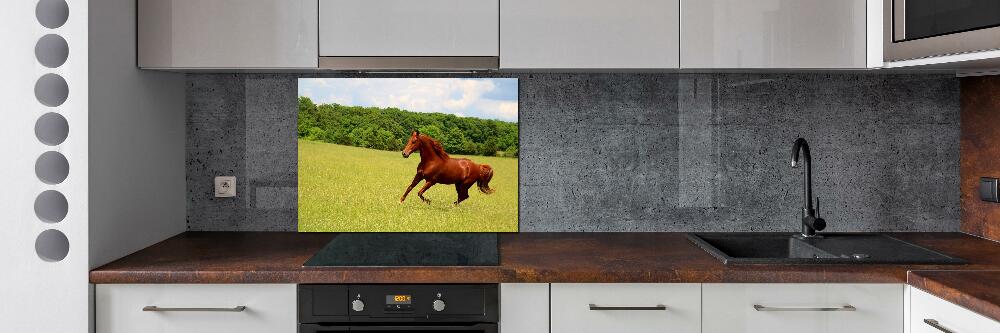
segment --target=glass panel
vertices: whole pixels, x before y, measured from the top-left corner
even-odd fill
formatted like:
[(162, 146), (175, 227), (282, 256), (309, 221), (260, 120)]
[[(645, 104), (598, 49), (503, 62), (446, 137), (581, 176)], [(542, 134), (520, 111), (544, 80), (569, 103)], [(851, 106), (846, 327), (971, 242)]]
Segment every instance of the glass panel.
[(1000, 1), (994, 0), (906, 0), (904, 9), (905, 13), (905, 30), (906, 40), (911, 40), (991, 27), (1000, 25)]
[(517, 232), (519, 207), (518, 157), (519, 153), (518, 104), (518, 78), (358, 78), (299, 78), (298, 121), (294, 127), (298, 133), (297, 196), (298, 231), (303, 232)]

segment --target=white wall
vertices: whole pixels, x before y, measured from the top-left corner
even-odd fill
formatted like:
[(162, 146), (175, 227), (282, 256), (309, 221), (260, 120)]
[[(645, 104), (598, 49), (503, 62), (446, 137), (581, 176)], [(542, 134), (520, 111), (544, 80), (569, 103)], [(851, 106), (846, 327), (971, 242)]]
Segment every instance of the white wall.
[[(5, 2), (0, 18), (0, 88), (0, 202), (0, 268), (0, 332), (85, 332), (91, 328), (92, 307), (88, 270), (185, 230), (184, 133), (184, 84), (182, 75), (139, 71), (135, 66), (135, 10), (133, 1), (99, 0), (67, 0), (68, 18), (61, 26), (44, 27), (35, 16), (38, 0)], [(44, 66), (35, 56), (36, 41), (50, 33), (64, 38), (69, 51), (65, 62), (52, 68)], [(64, 77), (69, 94), (64, 102), (47, 106), (35, 99), (35, 82), (46, 73)], [(57, 113), (66, 119), (69, 129), (66, 140), (47, 144), (36, 138), (35, 123), (45, 113)], [(44, 191), (58, 191), (66, 197), (65, 219), (45, 223), (35, 212), (35, 200)], [(69, 250), (64, 258), (45, 260), (36, 251), (36, 238), (49, 228), (66, 236)], [(62, 154), (69, 164), (64, 180), (45, 182), (36, 174), (36, 160), (45, 152)]]
[(185, 107), (183, 74), (138, 70), (136, 66), (135, 1), (105, 0), (90, 0), (90, 112), (90, 148), (89, 153), (90, 175), (90, 267), (94, 268), (184, 231), (186, 227), (185, 146)]
[[(0, 213), (0, 332), (85, 332), (88, 326), (88, 249), (87, 160), (88, 144), (87, 91), (88, 59), (87, 0), (67, 0), (70, 15), (63, 25), (53, 29), (42, 26), (35, 17), (37, 0), (4, 1), (0, 16), (0, 98)], [(67, 41), (69, 52), (65, 63), (55, 68), (46, 68), (34, 56), (35, 43), (45, 34), (58, 34)], [(60, 191), (69, 203), (66, 217), (57, 223), (42, 222), (34, 213), (34, 202), (39, 193), (48, 190)], [(69, 135), (66, 140), (54, 146), (48, 146), (35, 137), (34, 126), (40, 116), (52, 111), (63, 116), (69, 125)], [(43, 105), (35, 97), (34, 88), (37, 78), (49, 73), (59, 75), (65, 79), (70, 92), (64, 103), (51, 107)], [(35, 171), (36, 158), (48, 150), (64, 155), (69, 165), (65, 180), (54, 184), (46, 184), (37, 177)], [(68, 254), (59, 261), (44, 261), (35, 251), (36, 238), (46, 229), (58, 230), (68, 238)]]

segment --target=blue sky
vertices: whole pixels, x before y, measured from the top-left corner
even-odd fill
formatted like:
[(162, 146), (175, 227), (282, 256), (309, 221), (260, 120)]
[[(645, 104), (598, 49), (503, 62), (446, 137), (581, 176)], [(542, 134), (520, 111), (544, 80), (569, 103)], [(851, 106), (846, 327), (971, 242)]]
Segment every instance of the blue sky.
[(299, 95), (308, 97), (318, 104), (336, 103), (341, 105), (360, 106), (394, 107), (417, 112), (436, 112), (452, 114), (464, 117), (472, 117), (516, 122), (518, 118), (517, 91), (517, 78), (301, 78), (298, 84)]

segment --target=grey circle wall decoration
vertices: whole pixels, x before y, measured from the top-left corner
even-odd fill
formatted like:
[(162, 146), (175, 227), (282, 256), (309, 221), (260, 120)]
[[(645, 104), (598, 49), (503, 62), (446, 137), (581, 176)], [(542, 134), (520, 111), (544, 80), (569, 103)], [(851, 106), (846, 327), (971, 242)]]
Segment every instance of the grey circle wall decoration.
[(39, 156), (36, 162), (35, 168), (36, 176), (44, 183), (51, 185), (62, 183), (68, 176), (69, 168), (68, 160), (61, 153), (54, 151), (47, 151)]
[(40, 233), (36, 239), (35, 246), (36, 254), (43, 260), (49, 262), (57, 262), (62, 260), (68, 255), (69, 249), (69, 239), (61, 232), (54, 229), (49, 229)]
[[(37, 40), (34, 50), (35, 57), (39, 64), (48, 68), (56, 68), (62, 66), (67, 62), (69, 54), (69, 45), (62, 36), (55, 34), (46, 34)], [(69, 204), (67, 198), (61, 192), (54, 190), (46, 190), (38, 194), (34, 202), (34, 211), (37, 218), (45, 223), (61, 223), (68, 214)], [(35, 165), (35, 174), (41, 182), (50, 185), (60, 184), (67, 179), (69, 172), (69, 162), (62, 153), (55, 151), (46, 151), (37, 158)], [(39, 77), (34, 86), (35, 98), (43, 105), (50, 107), (58, 107), (68, 99), (69, 88), (66, 80), (58, 74), (48, 73)], [(47, 262), (60, 262), (69, 254), (69, 240), (63, 232), (55, 229), (47, 229), (38, 234), (35, 241), (35, 251), (39, 258)], [(65, 117), (57, 113), (50, 112), (42, 115), (36, 121), (34, 129), (36, 137), (42, 143), (51, 146), (59, 145), (67, 139), (70, 125)], [(69, 7), (66, 0), (38, 0), (35, 10), (36, 19), (44, 28), (55, 29), (63, 26), (69, 18)]]
[(69, 7), (65, 0), (39, 0), (36, 6), (35, 12), (36, 18), (41, 25), (47, 28), (52, 29), (58, 28), (65, 24), (69, 16)]
[(36, 42), (35, 51), (36, 58), (41, 65), (50, 68), (55, 68), (64, 64), (68, 58), (69, 52), (69, 46), (64, 38), (55, 34), (49, 34), (43, 36)]
[(37, 80), (34, 88), (34, 92), (37, 100), (45, 106), (56, 107), (64, 103), (68, 97), (69, 90), (68, 85), (64, 78), (58, 74), (49, 73), (42, 76)]
[(46, 190), (38, 195), (34, 203), (34, 209), (37, 217), (44, 222), (51, 223), (57, 223), (62, 221), (68, 214), (68, 201), (62, 193), (54, 190)]
[(58, 145), (65, 141), (69, 133), (69, 124), (65, 117), (57, 113), (50, 112), (43, 115), (37, 120), (34, 128), (36, 137), (39, 141), (47, 145), (52, 146)]

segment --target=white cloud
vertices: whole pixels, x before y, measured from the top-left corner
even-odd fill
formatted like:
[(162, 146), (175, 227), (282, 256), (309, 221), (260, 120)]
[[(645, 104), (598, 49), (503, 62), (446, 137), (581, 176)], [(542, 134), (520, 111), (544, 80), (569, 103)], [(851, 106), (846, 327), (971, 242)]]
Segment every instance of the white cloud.
[(336, 94), (329, 94), (325, 102), (322, 103), (334, 103), (344, 105), (353, 105), (353, 100), (351, 96), (347, 96)]
[(499, 88), (491, 79), (428, 78), (393, 79), (376, 78), (328, 78), (324, 79), (300, 79), (300, 95), (310, 97), (317, 103), (336, 103), (344, 105), (395, 107), (417, 112), (436, 112), (509, 121), (517, 121), (516, 88), (507, 101), (484, 97)]
[(501, 117), (508, 119), (512, 119), (516, 120), (518, 117), (518, 113), (519, 111), (517, 102), (506, 101), (501, 103), (498, 109)]
[(508, 121), (517, 121), (518, 117), (518, 103), (515, 101), (482, 100), (481, 100), (477, 102), (480, 110), (484, 110), (486, 118)]

